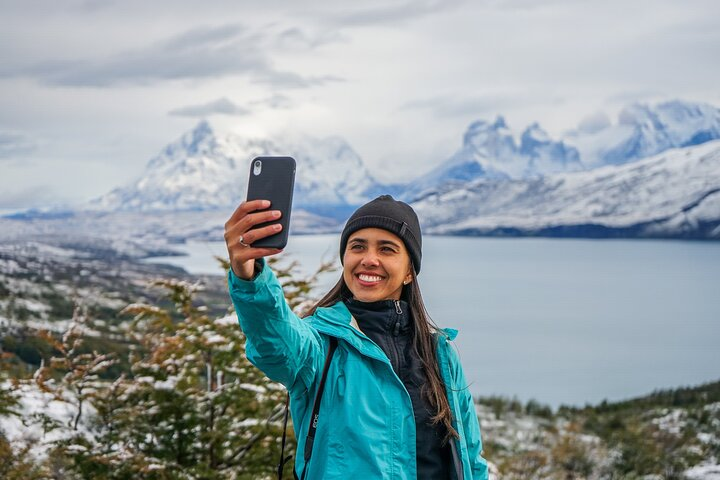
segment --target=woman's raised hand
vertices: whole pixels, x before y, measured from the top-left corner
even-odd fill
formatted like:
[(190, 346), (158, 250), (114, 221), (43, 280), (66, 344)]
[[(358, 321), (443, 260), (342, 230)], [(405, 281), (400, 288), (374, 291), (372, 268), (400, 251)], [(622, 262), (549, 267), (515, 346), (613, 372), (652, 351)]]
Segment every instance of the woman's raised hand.
[(253, 200), (241, 203), (226, 223), (224, 237), (227, 246), (232, 269), (237, 277), (248, 280), (254, 276), (254, 263), (255, 259), (280, 253), (282, 249), (268, 248), (253, 248), (251, 243), (277, 233), (282, 230), (282, 225), (278, 223), (272, 224), (259, 229), (251, 230), (257, 224), (278, 220), (282, 212), (275, 210), (265, 210), (270, 207), (270, 200)]

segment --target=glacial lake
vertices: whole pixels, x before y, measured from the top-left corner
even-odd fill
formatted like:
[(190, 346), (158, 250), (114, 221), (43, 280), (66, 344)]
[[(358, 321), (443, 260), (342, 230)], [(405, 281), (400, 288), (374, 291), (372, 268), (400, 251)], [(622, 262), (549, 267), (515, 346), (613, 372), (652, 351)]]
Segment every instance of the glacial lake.
[[(425, 236), (422, 269), (419, 280), (429, 312), (439, 326), (459, 329), (456, 342), (473, 395), (502, 395), (526, 401), (532, 398), (554, 407), (624, 399), (646, 394), (658, 389), (694, 385), (720, 379), (720, 243), (675, 241), (552, 239), (528, 238), (509, 239)], [(293, 236), (282, 256), (284, 261), (297, 260), (303, 273), (314, 272), (322, 258), (337, 259), (339, 235)], [(213, 255), (227, 257), (223, 242), (200, 242), (176, 246), (188, 256), (156, 258), (149, 261), (175, 264), (197, 274), (221, 274)], [(325, 291), (337, 281), (338, 271), (322, 276), (320, 290)]]

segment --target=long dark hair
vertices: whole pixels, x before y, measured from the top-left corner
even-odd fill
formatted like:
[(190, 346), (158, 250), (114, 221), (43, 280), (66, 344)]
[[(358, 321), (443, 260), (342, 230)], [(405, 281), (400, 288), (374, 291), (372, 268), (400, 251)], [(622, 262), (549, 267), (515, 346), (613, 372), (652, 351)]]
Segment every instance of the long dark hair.
[[(436, 342), (440, 339), (433, 339), (432, 330), (436, 331), (438, 335), (445, 335), (432, 320), (424, 304), (414, 268), (411, 268), (413, 280), (407, 285), (403, 286), (401, 298), (408, 303), (414, 324), (413, 347), (421, 360), (428, 382), (421, 387), (421, 394), (426, 398), (435, 414), (431, 417), (434, 425), (442, 423), (447, 432), (443, 441), (444, 445), (452, 438), (459, 438), (458, 434), (452, 425), (452, 414), (446, 392), (444, 383), (440, 374), (436, 348)], [(341, 275), (336, 285), (321, 299), (306, 312), (304, 316), (309, 316), (314, 314), (317, 308), (330, 306), (347, 298), (351, 298), (352, 294)]]

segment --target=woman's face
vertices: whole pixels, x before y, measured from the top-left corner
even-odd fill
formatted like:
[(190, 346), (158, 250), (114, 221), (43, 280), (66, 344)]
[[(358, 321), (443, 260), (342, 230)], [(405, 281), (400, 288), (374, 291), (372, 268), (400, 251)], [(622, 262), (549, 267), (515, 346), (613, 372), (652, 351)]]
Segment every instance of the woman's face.
[(355, 232), (349, 237), (343, 259), (343, 278), (355, 299), (364, 302), (370, 302), (389, 299), (396, 300), (400, 299), (403, 285), (412, 281), (410, 257), (402, 240), (391, 232), (377, 228), (365, 228)]

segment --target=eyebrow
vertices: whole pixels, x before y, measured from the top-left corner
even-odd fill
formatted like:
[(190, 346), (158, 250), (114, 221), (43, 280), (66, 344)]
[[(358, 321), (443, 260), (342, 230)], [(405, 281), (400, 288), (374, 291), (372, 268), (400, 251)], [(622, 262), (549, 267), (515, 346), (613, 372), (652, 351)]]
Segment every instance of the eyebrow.
[[(396, 247), (399, 248), (399, 246), (397, 243), (390, 240), (379, 240), (378, 243), (380, 245), (391, 245)], [(357, 243), (366, 244), (369, 242), (365, 239), (363, 238), (359, 238), (355, 237), (357, 238), (353, 238), (348, 242), (351, 243)]]

